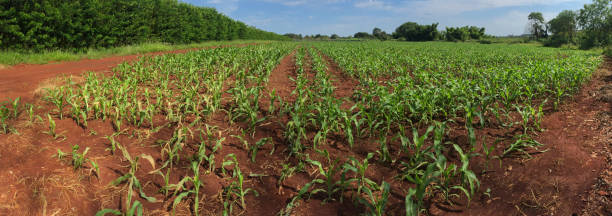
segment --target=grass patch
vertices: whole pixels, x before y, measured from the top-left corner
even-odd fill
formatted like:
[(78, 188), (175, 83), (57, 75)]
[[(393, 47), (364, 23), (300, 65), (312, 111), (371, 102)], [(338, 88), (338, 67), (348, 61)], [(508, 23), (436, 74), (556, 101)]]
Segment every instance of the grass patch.
[(60, 50), (51, 50), (39, 52), (25, 51), (0, 51), (0, 65), (14, 65), (23, 63), (28, 64), (42, 64), (55, 61), (73, 61), (83, 59), (97, 59), (117, 55), (119, 56), (126, 55), (140, 54), (153, 52), (166, 51), (205, 47), (223, 45), (241, 44), (259, 42), (265, 42), (267, 41), (245, 40), (237, 40), (233, 41), (211, 41), (199, 43), (185, 44), (173, 44), (154, 42), (156, 43), (146, 43), (117, 47), (97, 49), (92, 48), (82, 52), (76, 52)]
[(604, 55), (609, 56), (607, 57), (612, 57), (612, 46), (608, 46), (608, 48), (604, 51)]

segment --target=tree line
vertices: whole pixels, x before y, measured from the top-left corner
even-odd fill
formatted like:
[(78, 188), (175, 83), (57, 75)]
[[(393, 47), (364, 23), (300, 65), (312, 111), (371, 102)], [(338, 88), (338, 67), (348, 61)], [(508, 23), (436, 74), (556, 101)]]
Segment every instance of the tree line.
[(612, 46), (612, 0), (593, 0), (592, 4), (585, 4), (583, 8), (577, 11), (565, 10), (561, 12), (554, 18), (546, 22), (541, 12), (533, 12), (528, 15), (528, 28), (529, 32), (534, 39), (543, 41), (545, 45), (557, 47), (566, 44), (574, 44), (579, 46), (580, 48), (587, 49), (595, 47), (601, 47)]
[[(479, 40), (488, 37), (485, 33), (485, 28), (475, 27), (477, 26), (452, 27), (448, 27), (443, 31), (438, 31), (438, 22), (430, 25), (421, 25), (414, 22), (407, 22), (396, 28), (396, 30), (391, 35), (377, 27), (373, 29), (371, 34), (367, 32), (358, 32), (353, 35), (352, 38), (361, 39), (366, 39), (389, 40), (393, 39), (403, 41), (428, 41), (441, 40), (454, 41)], [(284, 36), (297, 40), (324, 40), (347, 39), (352, 37), (341, 37), (336, 34), (332, 34), (331, 36), (317, 34), (312, 36), (308, 35), (304, 36), (300, 34), (289, 33)]]
[(373, 39), (384, 40), (394, 39), (402, 41), (429, 41), (440, 40), (455, 41), (480, 40), (488, 36), (485, 33), (485, 28), (473, 26), (453, 27), (447, 27), (442, 31), (438, 31), (438, 23), (434, 23), (430, 25), (423, 25), (412, 22), (406, 22), (401, 25), (391, 34), (389, 34), (379, 28), (374, 28), (371, 34), (364, 32), (359, 32), (354, 35), (355, 38)]
[(175, 0), (0, 0), (0, 49), (33, 50), (56, 49), (78, 49), (109, 47), (127, 45), (146, 42), (188, 43), (215, 40), (255, 39), (276, 40), (287, 40), (287, 37), (257, 29), (241, 22), (233, 20), (212, 8), (195, 6)]

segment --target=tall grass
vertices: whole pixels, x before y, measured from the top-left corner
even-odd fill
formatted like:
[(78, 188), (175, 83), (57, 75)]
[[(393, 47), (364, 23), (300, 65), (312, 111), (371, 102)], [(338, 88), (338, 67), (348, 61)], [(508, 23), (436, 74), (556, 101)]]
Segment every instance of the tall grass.
[(123, 56), (124, 55), (140, 54), (154, 52), (166, 51), (207, 47), (211, 46), (228, 45), (254, 43), (264, 43), (268, 41), (246, 40), (236, 40), (234, 41), (211, 41), (199, 43), (183, 44), (172, 44), (156, 42), (143, 43), (118, 47), (106, 48), (92, 48), (82, 51), (56, 50), (49, 50), (40, 52), (8, 50), (0, 51), (0, 64), (4, 65), (29, 64), (41, 64), (58, 61), (72, 61), (84, 59), (97, 59), (115, 55)]

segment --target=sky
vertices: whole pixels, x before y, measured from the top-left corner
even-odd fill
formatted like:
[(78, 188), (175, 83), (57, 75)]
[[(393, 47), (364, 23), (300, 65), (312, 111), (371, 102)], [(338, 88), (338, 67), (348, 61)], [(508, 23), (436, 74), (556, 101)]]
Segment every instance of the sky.
[(392, 33), (401, 24), (409, 21), (424, 24), (439, 23), (439, 28), (472, 25), (486, 28), (486, 33), (497, 36), (514, 35), (519, 35), (526, 32), (528, 14), (533, 11), (542, 12), (546, 20), (550, 20), (563, 10), (579, 10), (584, 4), (591, 3), (591, 0), (181, 0), (199, 6), (214, 7), (220, 12), (232, 18), (263, 30), (274, 32), (281, 34), (292, 33), (307, 35), (322, 34), (328, 35), (335, 34), (342, 36), (352, 35), (357, 32), (367, 32), (371, 33), (373, 28), (377, 27), (388, 33)]

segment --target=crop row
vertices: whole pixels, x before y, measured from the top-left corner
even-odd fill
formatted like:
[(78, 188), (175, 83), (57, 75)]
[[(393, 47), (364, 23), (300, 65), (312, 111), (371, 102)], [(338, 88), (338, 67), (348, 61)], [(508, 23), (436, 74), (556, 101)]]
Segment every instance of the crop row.
[[(563, 99), (578, 90), (601, 62), (601, 58), (586, 52), (519, 46), (436, 43), (340, 43), (277, 43), (239, 48), (222, 48), (197, 51), (184, 54), (142, 58), (137, 62), (120, 64), (110, 77), (89, 72), (82, 82), (50, 89), (45, 98), (52, 110), (47, 116), (49, 125), (47, 133), (56, 139), (63, 137), (55, 129), (55, 119), (69, 118), (83, 128), (88, 128), (88, 122), (102, 120), (111, 124), (115, 132), (105, 136), (110, 154), (117, 154), (130, 163), (130, 169), (111, 184), (128, 187), (122, 209), (105, 209), (98, 213), (134, 215), (144, 210), (141, 201), (160, 202), (155, 197), (143, 192), (143, 182), (138, 181), (139, 159), (146, 159), (155, 169), (148, 174), (160, 176), (163, 181), (159, 189), (165, 200), (172, 200), (172, 209), (190, 199), (194, 216), (200, 214), (203, 175), (219, 175), (229, 182), (220, 193), (224, 215), (239, 214), (236, 208), (247, 210), (245, 196), (260, 194), (245, 181), (244, 166), (235, 154), (219, 155), (227, 139), (239, 139), (253, 164), (270, 158), (257, 159), (262, 147), (272, 145), (271, 158), (286, 158), (281, 173), (266, 173), (279, 176), (279, 184), (298, 172), (310, 173), (312, 180), (301, 186), (280, 214), (290, 214), (302, 200), (318, 196), (326, 202), (343, 202), (348, 198), (370, 215), (382, 215), (386, 212), (391, 193), (402, 196), (406, 215), (415, 215), (424, 210), (427, 199), (439, 194), (450, 204), (465, 196), (469, 201), (479, 190), (479, 181), (470, 164), (476, 156), (488, 159), (520, 155), (529, 158), (528, 149), (543, 146), (530, 137), (541, 130), (540, 121), (547, 107), (557, 108)], [(172, 135), (167, 139), (154, 142), (160, 149), (161, 161), (143, 153), (135, 156), (117, 139), (141, 128), (156, 133), (170, 127)], [(267, 88), (271, 72), (294, 49), (296, 71), (290, 77), (295, 87), (289, 98), (276, 95), (276, 90)], [(520, 132), (502, 147), (477, 139), (477, 129), (490, 128), (520, 128)], [(359, 83), (351, 97), (339, 98), (335, 93), (339, 83), (324, 56), (329, 56), (347, 76)], [(413, 186), (400, 191), (392, 191), (393, 183), (388, 179), (377, 181), (368, 172), (373, 165), (392, 168), (396, 180)], [(18, 105), (3, 104), (0, 108), (0, 132), (9, 133), (8, 120), (17, 117)], [(88, 162), (100, 173), (98, 165), (86, 158), (88, 148), (79, 154), (79, 146), (74, 146), (71, 155), (76, 170)], [(273, 137), (254, 138), (270, 124), (279, 124), (283, 131), (280, 143)], [(456, 129), (457, 124), (465, 131), (469, 146), (462, 146), (448, 139), (449, 132)], [(332, 142), (350, 149), (347, 155), (332, 154), (328, 150)], [(374, 146), (377, 150), (363, 154), (352, 151), (355, 145)], [(211, 119), (223, 116), (230, 126), (219, 124)], [(238, 128), (238, 134), (218, 127)], [(273, 151), (280, 145), (286, 150), (282, 152)], [(346, 109), (342, 105), (348, 101), (352, 108)], [(64, 158), (66, 153), (58, 151), (58, 158)], [(180, 181), (172, 181), (172, 176), (181, 176)]]

